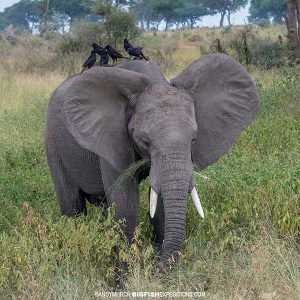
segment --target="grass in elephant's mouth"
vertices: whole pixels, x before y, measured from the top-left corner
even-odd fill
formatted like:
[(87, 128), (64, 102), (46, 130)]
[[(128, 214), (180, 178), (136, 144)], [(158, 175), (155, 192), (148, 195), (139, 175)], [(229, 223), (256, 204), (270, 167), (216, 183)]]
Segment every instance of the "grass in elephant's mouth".
[(134, 163), (133, 163), (125, 170), (122, 173), (112, 186), (111, 191), (112, 193), (116, 193), (121, 185), (123, 184), (133, 176), (137, 171), (143, 167), (144, 167), (149, 164), (149, 160), (145, 159), (142, 159), (138, 161)]
[[(230, 152), (220, 161), (201, 173), (208, 178), (196, 176), (197, 189), (201, 195), (207, 218), (202, 222), (190, 202), (187, 219), (187, 233), (181, 261), (170, 274), (163, 275), (159, 273), (154, 262), (155, 253), (150, 241), (151, 237), (148, 219), (148, 184), (145, 180), (140, 186), (141, 196), (140, 221), (136, 242), (130, 247), (120, 239), (119, 225), (112, 221), (111, 214), (106, 220), (101, 216), (97, 207), (89, 206), (88, 216), (76, 219), (61, 218), (46, 162), (43, 141), (43, 128), (46, 106), (50, 93), (63, 77), (47, 76), (26, 75), (25, 82), (22, 74), (1, 74), (0, 91), (0, 202), (1, 209), (0, 222), (0, 299), (20, 298), (25, 299), (94, 299), (94, 292), (111, 290), (111, 277), (115, 266), (110, 257), (111, 250), (116, 244), (121, 247), (119, 260), (128, 263), (128, 272), (123, 279), (124, 289), (130, 291), (206, 291), (207, 298), (216, 299), (283, 299), (296, 299), (300, 293), (299, 214), (300, 180), (299, 152), (300, 87), (294, 83), (299, 82), (299, 67), (265, 72), (256, 69), (252, 74), (256, 80), (262, 100), (262, 106), (256, 122), (246, 130)], [(147, 162), (141, 160), (123, 174), (116, 184), (120, 184)]]

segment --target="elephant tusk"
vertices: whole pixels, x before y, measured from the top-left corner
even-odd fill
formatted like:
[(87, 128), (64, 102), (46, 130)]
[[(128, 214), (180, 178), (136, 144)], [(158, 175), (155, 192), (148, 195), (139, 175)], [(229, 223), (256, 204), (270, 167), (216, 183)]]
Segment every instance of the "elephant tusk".
[(198, 212), (200, 216), (204, 219), (204, 213), (199, 197), (195, 187), (194, 187), (191, 192), (191, 197)]
[(151, 186), (150, 197), (150, 214), (151, 218), (153, 218), (155, 214), (157, 205), (158, 195)]

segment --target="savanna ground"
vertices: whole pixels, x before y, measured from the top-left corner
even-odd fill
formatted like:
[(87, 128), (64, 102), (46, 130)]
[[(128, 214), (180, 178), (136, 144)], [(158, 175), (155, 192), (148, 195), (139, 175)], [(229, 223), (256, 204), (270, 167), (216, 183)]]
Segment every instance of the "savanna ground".
[[(148, 182), (141, 183), (140, 223), (134, 244), (130, 246), (123, 242), (118, 225), (112, 221), (111, 213), (105, 220), (97, 207), (89, 206), (88, 216), (71, 219), (61, 217), (46, 161), (43, 139), (43, 128), (47, 104), (50, 94), (67, 75), (79, 70), (80, 62), (88, 52), (71, 56), (59, 56), (49, 50), (49, 44), (34, 37), (11, 47), (1, 45), (0, 97), (0, 299), (94, 299), (94, 292), (113, 291), (113, 273), (117, 260), (128, 263), (128, 269), (122, 278), (123, 291), (206, 291), (206, 299), (299, 299), (300, 292), (299, 211), (300, 189), (300, 154), (299, 150), (300, 132), (299, 124), (300, 116), (300, 67), (296, 65), (265, 70), (258, 67), (248, 67), (257, 85), (261, 98), (261, 108), (256, 120), (241, 136), (229, 153), (216, 163), (197, 175), (197, 189), (201, 194), (206, 216), (203, 221), (199, 218), (190, 200), (187, 220), (187, 233), (181, 260), (170, 273), (162, 274), (157, 267), (157, 254), (151, 244), (151, 232), (148, 220), (147, 196)], [(138, 41), (146, 47), (148, 56), (160, 63), (166, 75), (171, 78), (196, 58), (208, 51), (210, 43), (222, 33), (217, 29), (199, 29), (174, 32), (145, 34)], [(274, 40), (285, 31), (283, 27), (260, 30), (257, 34)], [(111, 251), (115, 245), (120, 245), (121, 250), (118, 258), (112, 258)]]

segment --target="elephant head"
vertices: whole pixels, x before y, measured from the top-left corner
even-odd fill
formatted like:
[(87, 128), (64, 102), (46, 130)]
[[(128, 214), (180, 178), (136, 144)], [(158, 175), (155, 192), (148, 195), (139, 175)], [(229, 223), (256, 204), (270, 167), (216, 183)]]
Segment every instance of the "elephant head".
[(184, 239), (187, 207), (187, 197), (190, 192), (200, 214), (202, 213), (195, 187), (193, 168), (201, 170), (216, 161), (227, 152), (240, 134), (254, 119), (259, 107), (259, 98), (254, 84), (246, 70), (234, 60), (223, 54), (216, 54), (207, 56), (195, 61), (174, 79), (168, 83), (155, 63), (139, 61), (128, 62), (118, 68), (92, 68), (73, 80), (69, 94), (64, 96), (63, 112), (67, 127), (79, 144), (102, 157), (116, 170), (122, 171), (135, 161), (137, 154), (150, 160), (151, 214), (155, 214), (156, 202), (159, 194), (162, 198), (165, 217), (164, 230), (165, 234), (162, 252), (162, 258), (164, 262), (181, 250)]

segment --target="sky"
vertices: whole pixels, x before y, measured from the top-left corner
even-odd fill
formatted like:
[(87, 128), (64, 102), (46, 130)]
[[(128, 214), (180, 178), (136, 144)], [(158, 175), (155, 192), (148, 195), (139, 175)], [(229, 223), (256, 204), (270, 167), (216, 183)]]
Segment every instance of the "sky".
[[(245, 24), (246, 21), (247, 23), (247, 19), (249, 8), (249, 4), (247, 7), (232, 15), (232, 24), (234, 25), (238, 25)], [(203, 26), (219, 26), (220, 19), (220, 15), (218, 14), (216, 15), (203, 17), (201, 23), (198, 25)], [(20, 0), (0, 0), (0, 11), (3, 11), (3, 9), (10, 6), (15, 3), (19, 1)], [(227, 20), (225, 20), (225, 25), (227, 25)]]

